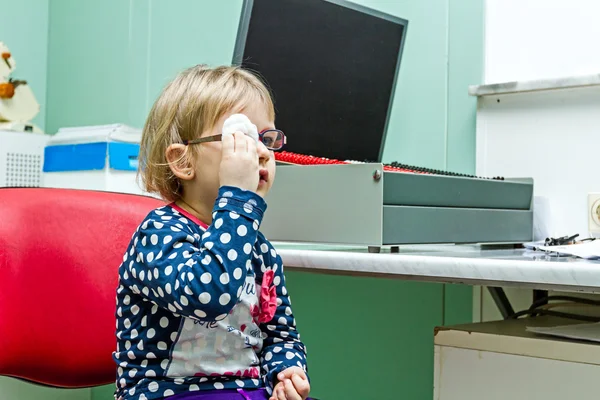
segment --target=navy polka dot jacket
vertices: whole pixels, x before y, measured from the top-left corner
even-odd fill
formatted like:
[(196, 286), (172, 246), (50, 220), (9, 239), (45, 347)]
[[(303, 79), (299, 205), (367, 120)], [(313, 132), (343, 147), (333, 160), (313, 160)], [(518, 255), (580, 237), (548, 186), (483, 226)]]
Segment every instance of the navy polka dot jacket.
[(118, 365), (116, 399), (158, 399), (190, 391), (266, 387), (269, 393), (277, 373), (290, 366), (298, 366), (306, 370), (306, 350), (297, 331), (285, 282), (282, 260), (270, 243), (258, 230), (267, 205), (259, 195), (233, 187), (221, 187), (215, 204), (212, 225), (207, 226), (172, 203), (150, 212), (134, 234), (119, 269), (119, 285), (117, 291), (116, 330), (117, 348), (112, 357)]

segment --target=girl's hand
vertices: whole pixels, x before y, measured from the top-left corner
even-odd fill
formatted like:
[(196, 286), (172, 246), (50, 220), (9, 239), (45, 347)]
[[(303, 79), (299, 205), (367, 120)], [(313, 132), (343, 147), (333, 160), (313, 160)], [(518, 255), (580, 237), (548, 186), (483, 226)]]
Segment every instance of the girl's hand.
[(219, 174), (220, 186), (233, 186), (238, 188), (255, 192), (257, 189), (259, 181), (259, 159), (255, 140), (240, 132), (233, 133), (222, 136), (222, 153)]
[(272, 396), (269, 400), (304, 400), (308, 397), (310, 390), (310, 385), (307, 377), (303, 369), (296, 367), (290, 367), (278, 374), (277, 379), (279, 382), (275, 385)]

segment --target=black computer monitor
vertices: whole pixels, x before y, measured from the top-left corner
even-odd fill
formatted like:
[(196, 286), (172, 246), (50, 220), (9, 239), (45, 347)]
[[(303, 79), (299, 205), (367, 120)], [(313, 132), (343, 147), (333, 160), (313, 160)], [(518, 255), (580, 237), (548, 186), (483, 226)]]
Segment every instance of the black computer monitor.
[(287, 151), (342, 160), (381, 161), (401, 57), (409, 21), (342, 0), (245, 0), (242, 13), (233, 63), (258, 72), (268, 84), (274, 96), (277, 116), (276, 125), (288, 135)]

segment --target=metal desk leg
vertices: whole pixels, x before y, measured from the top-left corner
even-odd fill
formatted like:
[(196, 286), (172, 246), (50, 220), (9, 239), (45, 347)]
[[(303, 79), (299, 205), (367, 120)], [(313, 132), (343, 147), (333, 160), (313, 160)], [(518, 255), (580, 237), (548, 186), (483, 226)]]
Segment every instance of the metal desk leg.
[(547, 304), (548, 303), (547, 299), (546, 298), (548, 297), (548, 291), (546, 290), (542, 290), (537, 289), (533, 290), (533, 302), (536, 302), (546, 299), (545, 301), (543, 301), (543, 304)]
[(495, 303), (501, 314), (504, 319), (508, 319), (512, 315), (514, 314), (514, 310), (503, 289), (499, 287), (487, 287)]
[[(534, 290), (533, 291), (533, 299), (532, 299), (534, 303), (538, 303), (539, 301), (539, 305), (548, 304), (548, 300), (547, 299), (548, 295), (548, 291), (546, 290), (542, 290), (536, 289)], [(534, 317), (538, 315), (535, 313), (533, 313), (529, 316)]]

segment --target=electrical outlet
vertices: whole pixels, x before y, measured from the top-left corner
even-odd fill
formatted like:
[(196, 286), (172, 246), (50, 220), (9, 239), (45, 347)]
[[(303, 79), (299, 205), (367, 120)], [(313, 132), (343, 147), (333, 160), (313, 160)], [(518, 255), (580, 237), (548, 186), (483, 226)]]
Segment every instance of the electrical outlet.
[(588, 229), (590, 235), (596, 237), (600, 236), (600, 193), (588, 193)]

